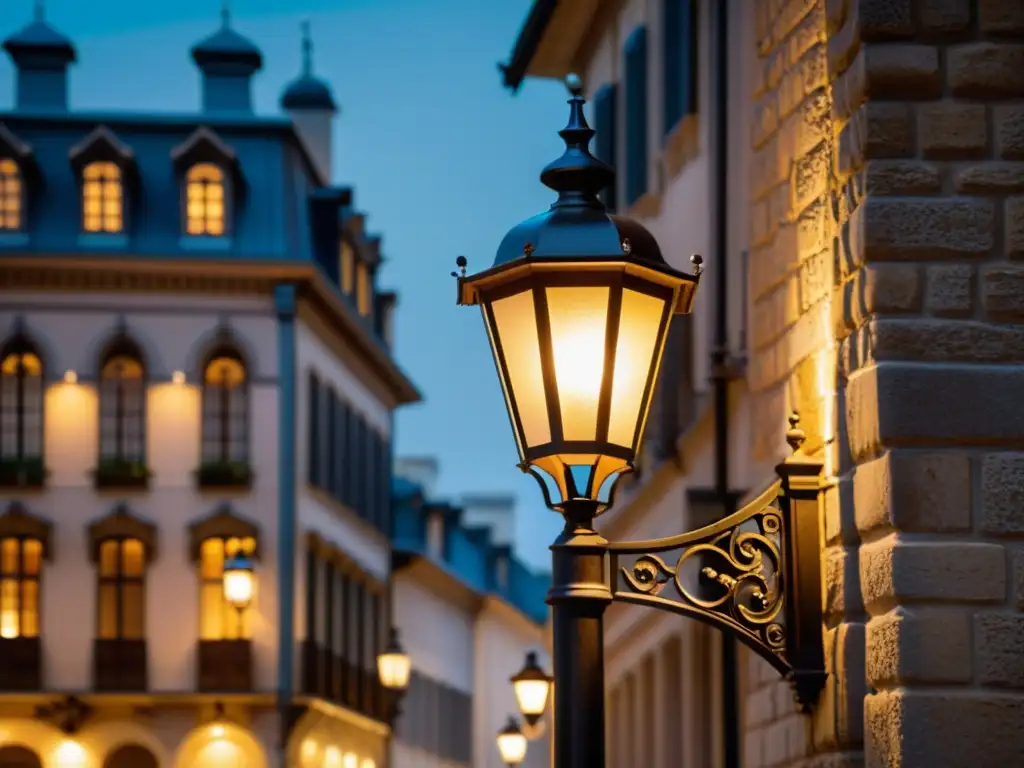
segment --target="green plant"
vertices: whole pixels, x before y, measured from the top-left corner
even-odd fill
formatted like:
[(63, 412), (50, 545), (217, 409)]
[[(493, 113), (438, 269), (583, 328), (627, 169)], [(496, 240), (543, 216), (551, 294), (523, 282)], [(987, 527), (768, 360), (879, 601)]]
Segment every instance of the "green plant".
[(42, 457), (5, 457), (0, 460), (0, 485), (7, 487), (16, 486), (22, 486), (37, 487), (43, 485), (47, 474)]
[(247, 486), (251, 483), (253, 474), (249, 463), (245, 461), (207, 461), (202, 464), (196, 472), (198, 482), (200, 486)]

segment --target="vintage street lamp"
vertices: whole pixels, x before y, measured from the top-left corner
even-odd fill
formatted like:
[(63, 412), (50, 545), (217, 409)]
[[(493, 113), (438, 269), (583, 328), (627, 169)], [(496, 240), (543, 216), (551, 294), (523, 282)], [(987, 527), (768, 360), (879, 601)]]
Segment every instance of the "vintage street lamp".
[(585, 122), (580, 78), (569, 75), (570, 119), (560, 134), (567, 146), (563, 156), (543, 169), (541, 181), (559, 194), (551, 209), (516, 226), (503, 239), (492, 267), (468, 276), (465, 257), (457, 259), (458, 304), (480, 305), (520, 456), (520, 468), (538, 479), (547, 505), (564, 516), (565, 528), (552, 545), (552, 584), (547, 600), (553, 609), (554, 715), (555, 768), (601, 768), (605, 765), (603, 650), (603, 612), (613, 600), (651, 605), (693, 617), (731, 633), (763, 656), (793, 682), (799, 703), (809, 708), (825, 680), (821, 622), (819, 518), (822, 463), (800, 451), (804, 438), (794, 413), (787, 437), (794, 454), (777, 467), (778, 480), (742, 510), (704, 528), (665, 539), (610, 544), (594, 530), (594, 519), (612, 504), (616, 481), (632, 470), (639, 451), (671, 315), (690, 312), (701, 270), (701, 258), (692, 256), (693, 275), (668, 266), (654, 237), (639, 223), (607, 212), (597, 195), (614, 180), (613, 170), (589, 153), (593, 132)]
[(385, 649), (377, 658), (377, 666), (379, 679), (382, 685), (389, 693), (389, 706), (388, 717), (390, 721), (394, 721), (400, 713), (401, 702), (408, 688), (411, 671), (411, 659), (402, 646), (400, 642), (397, 628), (391, 626), (388, 644)]
[(506, 725), (497, 735), (497, 744), (500, 756), (507, 766), (519, 766), (525, 758), (527, 750), (527, 740), (521, 731), (518, 723), (514, 717), (510, 716)]
[(523, 668), (510, 678), (520, 711), (529, 726), (536, 726), (545, 712), (552, 682), (551, 676), (544, 672), (539, 664), (536, 652), (531, 651), (527, 653)]
[(240, 615), (253, 603), (255, 584), (254, 568), (251, 560), (241, 552), (232, 556), (225, 562), (223, 574), (223, 588), (226, 601), (236, 609)]

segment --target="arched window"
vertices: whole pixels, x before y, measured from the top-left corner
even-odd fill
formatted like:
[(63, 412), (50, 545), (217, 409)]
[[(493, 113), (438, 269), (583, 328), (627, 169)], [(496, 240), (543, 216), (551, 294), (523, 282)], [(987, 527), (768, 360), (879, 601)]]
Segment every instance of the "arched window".
[(82, 219), (84, 231), (92, 233), (118, 233), (123, 231), (123, 188), (121, 170), (115, 162), (97, 161), (89, 164), (82, 170)]
[(247, 465), (249, 436), (248, 379), (246, 369), (240, 355), (232, 349), (224, 348), (216, 351), (210, 356), (203, 370), (202, 413), (202, 460), (205, 465)]
[(146, 388), (146, 374), (141, 355), (137, 347), (127, 340), (121, 340), (112, 347), (103, 358), (100, 371), (100, 461), (134, 466), (141, 470), (145, 465)]
[(188, 170), (186, 176), (186, 234), (193, 235), (223, 236), (226, 231), (226, 211), (225, 174), (219, 166), (211, 163), (197, 163)]
[(33, 537), (9, 535), (0, 540), (0, 637), (7, 639), (35, 637), (39, 636), (39, 581), (43, 552), (43, 541)]
[(240, 554), (252, 558), (256, 549), (256, 539), (252, 536), (212, 536), (203, 540), (200, 547), (201, 610), (200, 623), (200, 639), (205, 640), (223, 640), (252, 639), (250, 616), (252, 606), (240, 612), (225, 599), (223, 579), (225, 560)]
[(111, 538), (99, 543), (98, 592), (98, 627), (97, 636), (101, 639), (143, 639), (145, 635), (145, 549), (142, 541), (136, 538)]
[(158, 768), (158, 762), (152, 752), (145, 747), (135, 744), (130, 744), (118, 747), (106, 757), (103, 763), (103, 768)]
[(0, 161), (0, 231), (20, 231), (23, 226), (23, 188), (21, 172), (19, 166), (13, 159), (3, 157)]
[(43, 481), (43, 365), (37, 350), (25, 336), (18, 334), (0, 349), (0, 485), (40, 485)]
[(42, 762), (35, 752), (26, 747), (18, 745), (0, 746), (0, 768), (42, 768)]

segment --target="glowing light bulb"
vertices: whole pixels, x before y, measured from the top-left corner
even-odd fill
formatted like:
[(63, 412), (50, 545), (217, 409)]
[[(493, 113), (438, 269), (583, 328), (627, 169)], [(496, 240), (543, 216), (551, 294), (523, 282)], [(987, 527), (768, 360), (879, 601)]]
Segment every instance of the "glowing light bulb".
[(72, 385), (76, 384), (78, 380), (77, 373), (73, 370), (68, 369), (65, 373), (63, 379), (66, 384)]

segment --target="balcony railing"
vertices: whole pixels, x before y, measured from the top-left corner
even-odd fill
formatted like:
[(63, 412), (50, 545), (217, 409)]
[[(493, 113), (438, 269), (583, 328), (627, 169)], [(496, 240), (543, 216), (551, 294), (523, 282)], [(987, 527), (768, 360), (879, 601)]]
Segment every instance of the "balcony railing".
[(387, 692), (381, 684), (376, 670), (365, 669), (348, 662), (312, 641), (306, 639), (302, 644), (302, 689), (304, 694), (323, 698), (372, 718), (383, 721), (388, 718), (388, 703)]
[(94, 643), (93, 662), (93, 676), (95, 689), (99, 691), (145, 691), (148, 686), (148, 676), (147, 647), (145, 639), (96, 639)]
[(197, 687), (199, 691), (220, 692), (246, 692), (252, 690), (252, 645), (250, 640), (201, 640), (198, 644)]
[(40, 690), (42, 679), (42, 659), (40, 637), (20, 637), (18, 638), (0, 638), (0, 692)]

